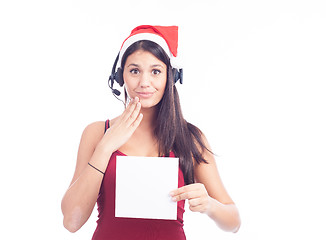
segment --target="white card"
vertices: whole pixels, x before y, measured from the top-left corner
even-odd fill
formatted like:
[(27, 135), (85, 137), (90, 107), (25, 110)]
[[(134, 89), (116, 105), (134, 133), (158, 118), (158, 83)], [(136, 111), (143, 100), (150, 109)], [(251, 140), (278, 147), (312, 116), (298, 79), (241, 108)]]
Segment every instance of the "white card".
[(115, 212), (115, 217), (136, 218), (163, 219), (177, 220), (177, 203), (172, 201), (172, 199), (169, 193), (178, 187), (179, 158), (161, 157), (144, 157), (122, 156), (117, 156), (116, 163), (116, 189)]

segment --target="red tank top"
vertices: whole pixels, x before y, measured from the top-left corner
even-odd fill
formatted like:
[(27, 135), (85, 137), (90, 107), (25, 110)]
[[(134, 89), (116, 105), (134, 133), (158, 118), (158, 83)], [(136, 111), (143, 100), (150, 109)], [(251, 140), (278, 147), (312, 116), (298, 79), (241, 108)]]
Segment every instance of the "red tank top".
[[(177, 220), (146, 219), (130, 218), (115, 218), (115, 191), (116, 169), (116, 155), (126, 155), (118, 151), (117, 151), (112, 154), (104, 176), (97, 201), (98, 209), (99, 215), (98, 213), (97, 227), (93, 235), (92, 240), (169, 240), (184, 240), (186, 239), (183, 228), (183, 217), (185, 201), (179, 201), (177, 204)], [(178, 187), (184, 186), (184, 180), (182, 172), (179, 167)], [(176, 157), (172, 151), (169, 157)], [(106, 129), (110, 126), (107, 120), (106, 125)]]

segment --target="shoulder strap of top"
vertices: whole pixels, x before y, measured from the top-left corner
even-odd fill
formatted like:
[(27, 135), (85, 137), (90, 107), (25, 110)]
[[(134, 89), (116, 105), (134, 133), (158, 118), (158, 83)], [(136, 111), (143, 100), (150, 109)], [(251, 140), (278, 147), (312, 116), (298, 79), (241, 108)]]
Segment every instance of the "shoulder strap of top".
[(105, 121), (105, 131), (104, 131), (105, 133), (110, 126), (110, 122), (109, 119)]

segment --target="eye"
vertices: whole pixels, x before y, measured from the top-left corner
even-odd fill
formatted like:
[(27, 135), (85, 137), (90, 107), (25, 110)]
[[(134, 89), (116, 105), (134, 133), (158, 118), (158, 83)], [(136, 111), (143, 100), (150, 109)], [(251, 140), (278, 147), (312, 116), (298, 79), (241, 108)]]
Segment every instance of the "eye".
[(139, 72), (140, 71), (136, 68), (133, 69), (132, 70), (131, 68), (130, 73), (134, 74), (138, 74)]
[(161, 71), (157, 69), (153, 69), (152, 72), (152, 74), (157, 75), (158, 75), (162, 72)]

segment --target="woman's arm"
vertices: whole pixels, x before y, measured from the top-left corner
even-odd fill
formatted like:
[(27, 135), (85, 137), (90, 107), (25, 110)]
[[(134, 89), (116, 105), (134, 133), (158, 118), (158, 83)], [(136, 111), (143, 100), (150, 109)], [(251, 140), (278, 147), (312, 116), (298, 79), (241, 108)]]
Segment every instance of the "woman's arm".
[[(139, 125), (142, 119), (142, 114), (139, 114), (141, 106), (138, 99), (135, 99), (126, 109), (123, 114), (116, 119), (108, 131), (103, 136), (104, 128), (104, 122), (96, 122), (86, 127), (83, 133), (79, 147), (75, 172), (71, 183), (62, 200), (61, 206), (64, 217), (63, 224), (69, 231), (74, 232), (81, 228), (88, 219), (92, 212), (96, 203), (103, 177), (101, 172), (105, 172), (112, 153), (125, 143), (130, 137)], [(99, 171), (87, 164), (89, 163), (101, 171)]]
[[(191, 211), (204, 213), (214, 220), (217, 225), (223, 230), (233, 232), (237, 232), (241, 223), (239, 214), (237, 208), (231, 198), (228, 194), (223, 184), (219, 174), (213, 154), (206, 150), (204, 153), (204, 158), (208, 163), (195, 164), (194, 170), (196, 183), (185, 186), (171, 192), (174, 201), (178, 201), (188, 199), (189, 207)], [(204, 142), (208, 149), (210, 149), (208, 142), (204, 138)]]
[(96, 202), (103, 177), (103, 174), (89, 166), (87, 162), (92, 162), (94, 166), (100, 169), (104, 172), (109, 159), (111, 155), (110, 151), (105, 152), (105, 149), (97, 146), (103, 136), (104, 122), (97, 122), (86, 127), (82, 135), (79, 147), (75, 172), (71, 183), (62, 200), (62, 211), (64, 216), (63, 225), (71, 232), (76, 232), (87, 220), (91, 214)]
[(213, 154), (206, 152), (205, 158), (209, 164), (202, 163), (195, 166), (195, 170), (196, 182), (201, 184), (202, 188), (206, 188), (207, 205), (205, 213), (214, 220), (219, 227), (223, 230), (233, 232), (237, 232), (240, 227), (241, 222), (238, 210), (233, 201), (227, 192), (223, 184), (219, 174)]

